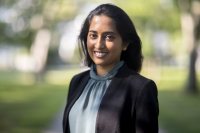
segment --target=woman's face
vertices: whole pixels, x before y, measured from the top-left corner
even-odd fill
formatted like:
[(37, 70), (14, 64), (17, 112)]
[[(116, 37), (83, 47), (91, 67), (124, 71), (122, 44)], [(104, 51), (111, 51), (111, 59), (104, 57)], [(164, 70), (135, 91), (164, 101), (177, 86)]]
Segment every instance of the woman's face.
[(87, 37), (87, 49), (91, 58), (96, 65), (97, 70), (99, 68), (104, 69), (108, 71), (114, 67), (114, 65), (120, 61), (120, 57), (123, 50), (126, 50), (127, 46), (128, 45), (123, 44), (122, 38), (121, 37), (116, 28), (115, 22), (109, 17), (108, 17), (104, 15), (100, 15), (98, 16), (94, 16), (91, 21), (88, 34)]

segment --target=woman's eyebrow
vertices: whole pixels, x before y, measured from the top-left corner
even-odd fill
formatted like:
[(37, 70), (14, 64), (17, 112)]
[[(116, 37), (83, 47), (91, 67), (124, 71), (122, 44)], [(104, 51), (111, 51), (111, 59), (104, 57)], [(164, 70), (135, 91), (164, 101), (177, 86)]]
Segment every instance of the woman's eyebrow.
[(97, 31), (91, 30), (88, 31), (90, 32), (97, 33)]
[[(106, 31), (108, 32), (103, 32), (104, 35), (109, 35), (107, 34), (116, 35), (116, 33), (112, 31)], [(89, 32), (95, 33), (99, 33), (98, 32), (93, 30), (89, 30)]]
[(115, 35), (117, 33), (110, 31), (106, 32), (103, 33), (105, 34), (110, 34)]

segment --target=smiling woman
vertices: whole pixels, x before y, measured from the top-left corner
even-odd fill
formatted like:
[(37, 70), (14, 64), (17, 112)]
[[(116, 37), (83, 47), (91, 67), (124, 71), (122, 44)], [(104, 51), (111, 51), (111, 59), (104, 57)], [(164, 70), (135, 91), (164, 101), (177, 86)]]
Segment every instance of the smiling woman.
[(104, 15), (99, 15), (101, 16), (94, 16), (94, 17), (91, 21), (90, 28), (89, 26), (89, 31), (87, 39), (87, 48), (90, 56), (93, 61), (96, 65), (96, 68), (98, 75), (104, 75), (114, 67), (116, 63), (120, 61), (121, 52), (124, 50), (126, 50), (126, 48), (128, 45), (122, 42), (122, 39), (115, 26), (115, 25), (114, 21), (110, 18)]
[(70, 82), (69, 89), (68, 98), (63, 118), (63, 133), (122, 133), (158, 133), (158, 117), (159, 111), (157, 95), (157, 88), (154, 82), (150, 79), (144, 77), (139, 74), (142, 64), (142, 60), (141, 41), (131, 20), (125, 12), (120, 8), (111, 4), (102, 4), (90, 12), (83, 24), (79, 37), (80, 45), (85, 58), (85, 64), (91, 69), (74, 76)]

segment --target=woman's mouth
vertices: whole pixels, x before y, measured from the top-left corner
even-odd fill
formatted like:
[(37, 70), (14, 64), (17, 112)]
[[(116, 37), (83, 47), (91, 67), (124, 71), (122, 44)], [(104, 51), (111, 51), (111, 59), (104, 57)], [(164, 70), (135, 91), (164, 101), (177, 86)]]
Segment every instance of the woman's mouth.
[(109, 53), (107, 52), (94, 51), (94, 55), (99, 58), (101, 58), (107, 55)]

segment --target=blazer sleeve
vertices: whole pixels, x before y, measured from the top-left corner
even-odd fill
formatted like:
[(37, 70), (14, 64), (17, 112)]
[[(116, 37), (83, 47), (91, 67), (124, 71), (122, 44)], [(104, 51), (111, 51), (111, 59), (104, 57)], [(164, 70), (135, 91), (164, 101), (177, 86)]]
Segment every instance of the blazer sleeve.
[(67, 133), (69, 128), (68, 127), (68, 116), (70, 104), (72, 103), (74, 99), (77, 94), (81, 93), (80, 87), (81, 85), (81, 88), (84, 88), (84, 85), (87, 83), (89, 75), (88, 74), (89, 71), (84, 71), (86, 72), (83, 72), (74, 76), (71, 80), (68, 88), (69, 90), (68, 92), (66, 105), (64, 110), (63, 119), (63, 132), (66, 133)]
[(158, 133), (158, 118), (159, 112), (158, 97), (157, 99), (158, 95), (156, 84), (151, 80), (147, 80), (149, 81), (147, 83), (143, 85), (143, 88), (139, 89), (138, 96), (137, 94), (136, 107), (136, 133)]
[[(69, 86), (68, 85), (68, 90), (67, 101), (66, 101), (68, 104), (71, 95), (73, 86), (75, 85), (76, 77), (74, 76), (71, 80)], [(67, 123), (66, 125), (67, 121), (67, 119), (66, 112), (67, 107), (66, 105), (64, 110), (62, 124), (63, 129), (63, 133), (66, 133), (67, 131), (67, 126), (66, 128)]]
[(76, 76), (72, 77), (72, 78), (68, 87), (68, 89), (67, 102), (68, 102), (72, 94), (72, 91), (75, 85), (77, 85), (77, 81), (75, 80), (77, 80), (77, 76)]

